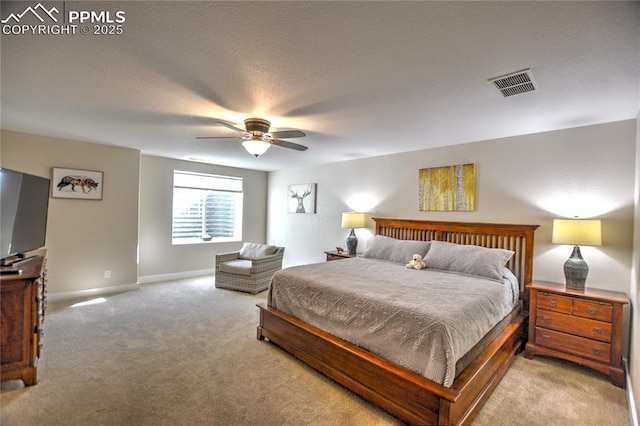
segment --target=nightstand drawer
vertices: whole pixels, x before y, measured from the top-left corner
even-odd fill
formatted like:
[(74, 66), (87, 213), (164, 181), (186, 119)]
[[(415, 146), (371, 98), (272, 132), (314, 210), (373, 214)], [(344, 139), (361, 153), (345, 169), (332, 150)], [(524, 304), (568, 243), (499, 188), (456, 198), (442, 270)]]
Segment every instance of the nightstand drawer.
[(328, 261), (332, 261), (346, 259), (353, 257), (356, 257), (356, 254), (350, 254), (347, 252), (341, 251), (343, 252), (338, 252), (334, 250), (335, 251), (325, 251), (326, 256), (326, 260)]
[(535, 334), (535, 343), (540, 346), (546, 347), (583, 357), (607, 363), (611, 363), (611, 345), (605, 343), (550, 330), (542, 328), (536, 327)]
[(537, 296), (538, 298), (537, 303), (537, 307), (543, 309), (570, 314), (572, 305), (572, 299), (568, 297), (561, 296), (551, 293), (543, 292), (539, 292)]
[(574, 300), (573, 314), (582, 317), (604, 321), (608, 322), (612, 322), (613, 309), (612, 304), (601, 302), (596, 302), (580, 300)]
[(345, 258), (343, 256), (339, 256), (332, 254), (327, 254), (327, 261), (340, 260)]
[(611, 342), (611, 336), (612, 328), (610, 323), (583, 318), (555, 312), (538, 309), (536, 317), (536, 326), (550, 329), (601, 341), (604, 342)]

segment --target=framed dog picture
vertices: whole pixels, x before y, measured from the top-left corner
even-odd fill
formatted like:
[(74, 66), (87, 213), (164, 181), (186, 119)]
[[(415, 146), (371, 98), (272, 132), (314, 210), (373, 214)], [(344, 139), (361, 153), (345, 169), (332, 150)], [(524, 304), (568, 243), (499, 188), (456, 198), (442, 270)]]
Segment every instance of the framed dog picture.
[(66, 198), (92, 200), (101, 200), (103, 187), (103, 172), (60, 168), (53, 168), (52, 183), (52, 189), (51, 193), (53, 198)]

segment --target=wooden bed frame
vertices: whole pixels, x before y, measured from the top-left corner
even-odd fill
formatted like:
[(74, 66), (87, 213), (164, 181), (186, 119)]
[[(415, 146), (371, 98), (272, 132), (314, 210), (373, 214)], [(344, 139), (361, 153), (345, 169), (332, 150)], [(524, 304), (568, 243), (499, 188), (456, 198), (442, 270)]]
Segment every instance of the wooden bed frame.
[[(260, 323), (257, 330), (258, 340), (267, 339), (337, 382), (409, 424), (434, 425), (453, 425), (470, 423), (507, 370), (526, 339), (526, 331), (528, 312), (525, 308), (455, 380), (452, 386), (448, 388), (406, 369), (271, 307), (260, 304)], [(521, 289), (521, 296), (526, 308), (528, 297), (526, 286), (532, 278), (534, 232), (538, 225), (519, 225), (375, 218), (376, 234), (401, 239), (426, 241), (435, 240), (513, 250), (515, 254), (507, 265), (518, 278)]]

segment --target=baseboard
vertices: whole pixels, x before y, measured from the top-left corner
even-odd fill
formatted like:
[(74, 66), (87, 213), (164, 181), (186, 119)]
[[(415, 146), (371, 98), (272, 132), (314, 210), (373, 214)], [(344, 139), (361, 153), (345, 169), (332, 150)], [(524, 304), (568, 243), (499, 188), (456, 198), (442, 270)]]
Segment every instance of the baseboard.
[(210, 275), (214, 275), (216, 269), (208, 269), (204, 270), (187, 271), (174, 273), (155, 275), (143, 276), (138, 278), (138, 282), (141, 284), (145, 284), (149, 283), (167, 281), (191, 278)]
[(635, 404), (635, 401), (633, 389), (633, 383), (630, 376), (629, 369), (628, 360), (623, 357), (623, 361), (626, 374), (626, 386), (629, 409), (630, 420), (632, 426), (639, 426), (637, 408)]
[(116, 286), (97, 288), (67, 292), (55, 293), (48, 293), (47, 296), (48, 301), (53, 303), (67, 300), (84, 298), (89, 297), (101, 296), (118, 293), (129, 291), (139, 290), (140, 286), (138, 283), (132, 284)]
[(174, 273), (139, 277), (138, 283), (125, 285), (97, 288), (67, 292), (55, 293), (47, 293), (47, 300), (52, 303), (68, 300), (90, 297), (101, 296), (129, 291), (140, 290), (140, 284), (146, 284), (150, 283), (191, 278), (203, 276), (214, 275), (215, 269), (189, 271)]

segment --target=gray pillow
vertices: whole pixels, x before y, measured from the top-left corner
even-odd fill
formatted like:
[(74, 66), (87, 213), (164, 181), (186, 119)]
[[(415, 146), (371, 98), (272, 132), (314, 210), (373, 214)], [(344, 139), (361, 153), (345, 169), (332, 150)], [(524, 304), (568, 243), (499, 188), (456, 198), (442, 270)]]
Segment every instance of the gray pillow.
[(414, 254), (420, 254), (423, 258), (429, 249), (430, 242), (409, 240), (400, 240), (380, 235), (376, 235), (373, 240), (369, 248), (362, 256), (366, 258), (371, 258), (389, 261), (397, 263), (405, 264), (409, 262)]
[(424, 259), (424, 261), (428, 268), (450, 271), (488, 278), (502, 282), (503, 273), (505, 265), (513, 255), (513, 251), (502, 249), (488, 248), (472, 245), (462, 245), (439, 241), (431, 241), (431, 247)]
[(277, 250), (277, 246), (252, 243), (244, 243), (239, 253), (239, 257), (242, 259), (258, 259), (267, 256), (275, 254)]

